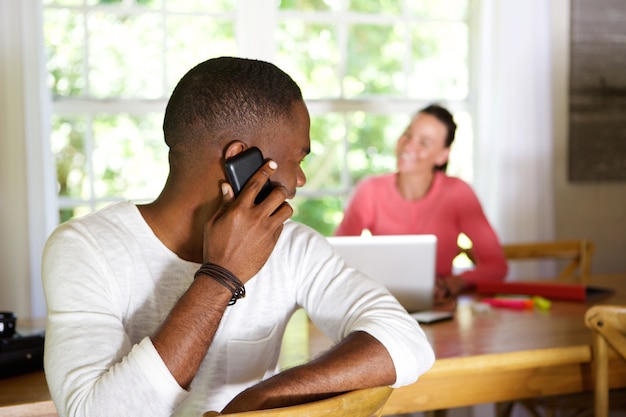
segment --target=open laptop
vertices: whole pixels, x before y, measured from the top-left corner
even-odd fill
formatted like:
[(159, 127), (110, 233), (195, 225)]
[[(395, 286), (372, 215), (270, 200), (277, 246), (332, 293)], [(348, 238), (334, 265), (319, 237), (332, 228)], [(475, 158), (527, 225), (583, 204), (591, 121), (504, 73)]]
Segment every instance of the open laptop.
[[(423, 312), (432, 308), (435, 283), (436, 244), (437, 240), (435, 235), (414, 235), (336, 236), (326, 238), (349, 266), (359, 270), (375, 280), (385, 285), (409, 313)], [(421, 316), (427, 315), (413, 316), (420, 321)]]

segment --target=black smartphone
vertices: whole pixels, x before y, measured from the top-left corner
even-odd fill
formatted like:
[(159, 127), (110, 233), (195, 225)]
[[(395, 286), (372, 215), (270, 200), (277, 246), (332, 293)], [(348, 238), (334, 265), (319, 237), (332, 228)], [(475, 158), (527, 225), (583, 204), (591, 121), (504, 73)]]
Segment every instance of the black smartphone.
[[(225, 161), (225, 169), (229, 182), (233, 189), (236, 198), (252, 175), (264, 164), (264, 158), (260, 150), (256, 147), (250, 147), (239, 154)], [(256, 197), (254, 201), (256, 205), (268, 196), (272, 188), (269, 178)]]

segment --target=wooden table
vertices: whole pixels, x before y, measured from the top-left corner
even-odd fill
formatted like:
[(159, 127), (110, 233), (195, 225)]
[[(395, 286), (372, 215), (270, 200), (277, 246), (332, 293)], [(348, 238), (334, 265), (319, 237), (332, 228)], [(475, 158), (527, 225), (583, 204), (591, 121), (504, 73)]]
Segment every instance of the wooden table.
[[(19, 375), (7, 378), (0, 379), (0, 416), (4, 417), (23, 416), (27, 416), (50, 417), (57, 416), (56, 410), (52, 402), (43, 371), (20, 374)], [(17, 329), (18, 333), (25, 334), (42, 331), (45, 327), (45, 319), (31, 320), (17, 319)]]
[[(592, 277), (593, 284), (615, 289), (615, 293), (583, 302), (553, 301), (549, 311), (519, 310), (497, 308), (481, 311), (475, 305), (481, 296), (465, 296), (460, 298), (454, 319), (422, 326), (435, 351), (437, 360), (432, 368), (415, 383), (394, 390), (383, 411), (383, 415), (390, 415), (451, 408), (589, 391), (593, 391), (592, 370), (592, 333), (584, 324), (585, 311), (593, 304), (626, 304), (626, 274), (617, 274)], [(626, 361), (612, 353), (609, 367), (611, 388), (626, 388)], [(310, 333), (309, 348), (313, 356), (329, 347), (331, 342), (313, 326)]]
[[(437, 356), (434, 366), (414, 384), (394, 390), (384, 410), (385, 415), (440, 409), (592, 390), (591, 349), (592, 334), (584, 325), (584, 313), (593, 304), (626, 304), (626, 274), (594, 277), (593, 282), (617, 289), (612, 296), (586, 302), (554, 302), (548, 312), (495, 309), (485, 312), (477, 312), (473, 307), (474, 297), (460, 298), (456, 315), (453, 320), (423, 326)], [(52, 405), (43, 374), (39, 372), (0, 380), (0, 407), (12, 404), (16, 411), (25, 406), (43, 409), (45, 415)], [(331, 342), (312, 325), (309, 330), (309, 339), (304, 348), (296, 343), (287, 344), (292, 351), (291, 365), (326, 349)], [(614, 355), (609, 368), (611, 388), (626, 387), (626, 363)], [(290, 332), (302, 340), (303, 328), (296, 325)], [(4, 414), (0, 415), (30, 415), (16, 413)], [(298, 317), (301, 324), (303, 316)]]
[[(592, 377), (592, 332), (584, 325), (584, 313), (593, 304), (626, 304), (626, 273), (608, 276), (597, 276), (591, 280), (595, 283), (616, 289), (614, 295), (586, 302), (553, 302), (550, 310), (546, 312), (528, 310), (522, 311), (494, 308), (486, 312), (476, 312), (472, 298), (461, 298), (455, 320), (422, 326), (434, 348), (437, 359), (433, 367), (414, 384), (394, 390), (384, 410), (383, 415), (459, 407), (487, 403), (580, 392), (593, 390)], [(626, 387), (626, 362), (614, 354), (609, 364), (611, 388)]]

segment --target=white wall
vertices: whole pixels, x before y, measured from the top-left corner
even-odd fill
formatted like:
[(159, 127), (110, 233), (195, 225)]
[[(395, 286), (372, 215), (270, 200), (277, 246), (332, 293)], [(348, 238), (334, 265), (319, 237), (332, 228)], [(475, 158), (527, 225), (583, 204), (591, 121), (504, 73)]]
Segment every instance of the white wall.
[(26, 313), (30, 308), (30, 297), (28, 279), (30, 275), (28, 261), (28, 225), (26, 189), (26, 157), (24, 125), (21, 121), (22, 117), (21, 110), (24, 106), (21, 88), (12, 81), (21, 78), (22, 65), (18, 58), (17, 45), (14, 40), (19, 29), (9, 13), (4, 12), (10, 6), (8, 2), (1, 2), (0, 7), (0, 43), (0, 82), (2, 82), (2, 92), (0, 96), (0, 228), (0, 277), (2, 281), (2, 287), (0, 291), (0, 308), (4, 310), (14, 310), (20, 313)]
[(553, 47), (554, 143), (555, 231), (557, 238), (588, 238), (595, 242), (596, 248), (592, 264), (592, 273), (626, 273), (626, 182), (571, 183), (567, 178), (568, 164), (568, 78), (569, 70), (570, 4), (569, 0), (554, 0), (553, 5)]
[(41, 41), (41, 17), (39, 0), (2, 0), (0, 4), (0, 260), (0, 309), (14, 311), (18, 317), (42, 317), (46, 314), (40, 277), (41, 254), (44, 241), (55, 223), (55, 216), (53, 187), (43, 187), (46, 180), (53, 184), (54, 178), (46, 177), (46, 173), (52, 173), (52, 156), (41, 149), (42, 138), (48, 137), (48, 126), (41, 121), (47, 120), (48, 97), (45, 85), (43, 47)]

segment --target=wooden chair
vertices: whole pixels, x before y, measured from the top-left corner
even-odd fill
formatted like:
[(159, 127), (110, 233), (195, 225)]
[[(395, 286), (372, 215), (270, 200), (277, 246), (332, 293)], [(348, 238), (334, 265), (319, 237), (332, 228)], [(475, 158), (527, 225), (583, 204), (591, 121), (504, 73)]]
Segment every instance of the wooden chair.
[[(504, 244), (503, 249), (506, 259), (511, 261), (551, 259), (569, 261), (557, 276), (555, 280), (566, 282), (588, 283), (590, 278), (591, 261), (595, 246), (592, 242), (586, 239), (580, 239), (576, 240), (561, 240), (537, 242), (532, 242)], [(460, 253), (466, 255), (473, 263), (475, 259), (471, 249), (465, 249), (461, 248)]]
[(593, 348), (594, 384), (594, 399), (595, 417), (607, 417), (609, 408), (609, 378), (608, 365), (609, 361), (608, 346), (610, 346), (620, 355), (622, 359), (626, 360), (626, 306), (597, 305), (588, 309), (585, 318), (585, 322), (588, 327), (593, 330), (594, 340)]
[[(345, 393), (326, 399), (305, 404), (273, 409), (244, 412), (231, 414), (226, 415), (230, 417), (318, 417), (324, 416), (347, 417), (381, 417), (382, 409), (392, 392), (392, 388), (384, 386), (357, 390)], [(220, 412), (212, 411), (203, 413), (203, 417), (212, 417), (221, 416)]]
[(52, 400), (43, 401), (0, 407), (0, 416), (5, 417), (58, 417), (58, 414)]
[(591, 261), (595, 246), (591, 241), (584, 239), (577, 240), (563, 240), (540, 242), (517, 243), (503, 245), (503, 249), (507, 260), (558, 259), (569, 261), (556, 278), (558, 281), (571, 282), (588, 283), (590, 275)]

